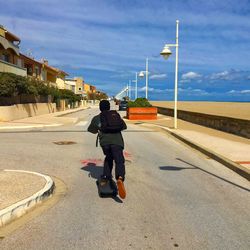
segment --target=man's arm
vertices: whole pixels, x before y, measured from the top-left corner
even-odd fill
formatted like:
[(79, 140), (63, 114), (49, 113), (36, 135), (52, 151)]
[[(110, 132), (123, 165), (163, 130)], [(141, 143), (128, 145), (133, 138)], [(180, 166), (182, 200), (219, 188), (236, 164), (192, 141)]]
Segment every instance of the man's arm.
[(122, 118), (123, 124), (123, 129), (121, 130), (126, 130), (127, 128), (127, 126), (123, 119)]
[(94, 134), (98, 133), (99, 128), (98, 124), (98, 120), (100, 120), (96, 117), (94, 117), (91, 121), (91, 122), (87, 130), (89, 130), (87, 131)]

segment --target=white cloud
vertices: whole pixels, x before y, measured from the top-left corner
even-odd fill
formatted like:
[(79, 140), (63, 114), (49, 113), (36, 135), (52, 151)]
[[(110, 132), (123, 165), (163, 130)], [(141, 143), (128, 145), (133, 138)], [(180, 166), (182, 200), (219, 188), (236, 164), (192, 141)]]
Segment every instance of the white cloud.
[(158, 80), (165, 79), (167, 76), (167, 74), (154, 74), (150, 76), (150, 79), (154, 79)]
[(224, 72), (215, 73), (210, 76), (210, 79), (213, 80), (229, 80), (231, 77), (231, 75), (229, 71), (222, 71)]
[[(162, 93), (167, 92), (167, 90), (165, 89), (161, 89), (153, 88), (149, 87), (148, 90), (149, 92)], [(146, 89), (145, 85), (144, 87), (137, 89), (141, 92), (142, 92), (146, 90)]]
[(250, 90), (231, 90), (226, 93), (228, 94), (250, 94)]
[(247, 94), (250, 93), (250, 90), (243, 90), (240, 92), (244, 94), (247, 93)]
[(245, 71), (232, 69), (230, 70), (228, 70), (217, 73), (215, 73), (209, 76), (208, 77), (209, 80), (223, 80), (227, 81), (238, 80), (244, 80), (249, 79), (249, 71)]
[(193, 80), (196, 80), (201, 78), (203, 76), (199, 74), (191, 71), (191, 72), (186, 73), (181, 76), (182, 82)]

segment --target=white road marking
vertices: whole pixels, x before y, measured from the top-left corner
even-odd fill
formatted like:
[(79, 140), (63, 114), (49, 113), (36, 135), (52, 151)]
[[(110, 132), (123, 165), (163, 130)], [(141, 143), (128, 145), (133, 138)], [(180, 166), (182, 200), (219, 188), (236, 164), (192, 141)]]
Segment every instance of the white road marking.
[(78, 122), (75, 126), (84, 126), (89, 122), (87, 121), (82, 121)]

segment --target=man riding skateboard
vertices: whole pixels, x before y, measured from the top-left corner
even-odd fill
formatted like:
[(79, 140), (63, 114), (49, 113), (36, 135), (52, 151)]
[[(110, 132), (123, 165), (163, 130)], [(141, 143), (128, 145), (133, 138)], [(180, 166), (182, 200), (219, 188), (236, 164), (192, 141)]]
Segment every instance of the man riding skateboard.
[(100, 185), (105, 185), (108, 181), (112, 180), (113, 160), (115, 163), (115, 177), (117, 181), (118, 192), (120, 197), (123, 199), (126, 197), (126, 192), (124, 184), (125, 176), (125, 160), (123, 155), (124, 143), (121, 131), (127, 128), (126, 124), (117, 112), (113, 110), (110, 110), (110, 104), (108, 100), (101, 100), (99, 106), (101, 113), (93, 118), (88, 128), (88, 131), (94, 134), (98, 134), (98, 135), (103, 152), (105, 156), (103, 174), (101, 180)]

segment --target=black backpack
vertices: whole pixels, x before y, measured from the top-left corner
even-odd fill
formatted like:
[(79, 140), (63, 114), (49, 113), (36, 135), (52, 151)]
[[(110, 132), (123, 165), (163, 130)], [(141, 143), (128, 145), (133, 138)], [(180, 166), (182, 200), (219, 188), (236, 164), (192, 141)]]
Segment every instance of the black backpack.
[(100, 131), (104, 133), (117, 133), (122, 131), (124, 127), (124, 123), (118, 112), (114, 110), (109, 110), (107, 111), (103, 111), (100, 113), (100, 117), (101, 125)]

